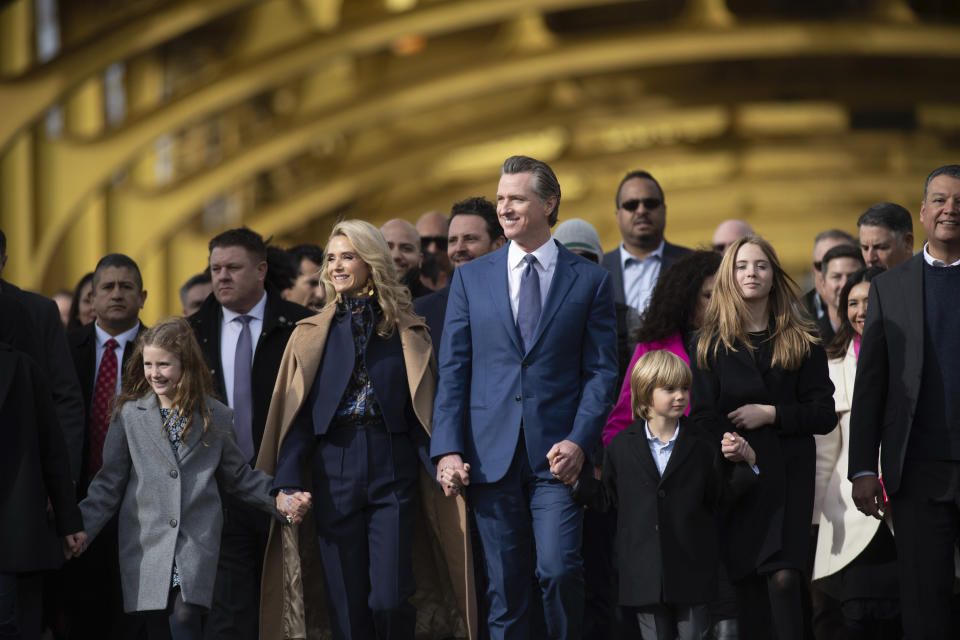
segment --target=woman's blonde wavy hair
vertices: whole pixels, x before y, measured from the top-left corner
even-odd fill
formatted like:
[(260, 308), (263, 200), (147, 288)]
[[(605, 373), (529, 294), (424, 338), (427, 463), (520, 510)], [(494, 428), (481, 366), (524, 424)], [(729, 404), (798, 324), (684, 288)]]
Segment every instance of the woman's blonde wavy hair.
[[(187, 433), (192, 428), (197, 412), (201, 417), (201, 441), (211, 423), (212, 413), (206, 398), (212, 394), (212, 377), (190, 324), (184, 318), (172, 318), (160, 322), (147, 330), (136, 340), (135, 349), (124, 368), (122, 390), (115, 401), (115, 418), (125, 402), (138, 399), (152, 392), (152, 388), (145, 376), (143, 350), (147, 345), (165, 350), (180, 360), (182, 371), (172, 403), (187, 420), (180, 437), (181, 442), (185, 442)], [(164, 428), (169, 428), (169, 424), (165, 421)]]
[[(369, 223), (361, 220), (351, 219), (338, 222), (333, 229), (325, 249), (325, 255), (329, 255), (329, 245), (333, 238), (340, 236), (347, 237), (357, 254), (369, 268), (375, 294), (384, 316), (377, 326), (377, 331), (383, 338), (392, 335), (401, 314), (413, 315), (413, 309), (410, 291), (399, 283), (389, 247), (379, 230)], [(327, 268), (323, 265), (320, 278), (324, 286), (328, 304), (334, 304), (337, 296)]]
[(811, 345), (819, 342), (814, 324), (801, 314), (799, 301), (795, 291), (797, 285), (783, 269), (772, 246), (761, 237), (752, 235), (736, 241), (727, 248), (716, 276), (714, 290), (706, 311), (697, 346), (697, 365), (702, 368), (708, 368), (708, 357), (715, 357), (721, 344), (728, 351), (737, 351), (735, 344), (740, 343), (752, 353), (757, 348), (750, 340), (747, 330), (748, 310), (735, 277), (736, 256), (741, 247), (751, 243), (760, 248), (769, 262), (773, 273), (773, 281), (768, 300), (768, 327), (773, 345), (772, 366), (795, 371), (810, 352)]

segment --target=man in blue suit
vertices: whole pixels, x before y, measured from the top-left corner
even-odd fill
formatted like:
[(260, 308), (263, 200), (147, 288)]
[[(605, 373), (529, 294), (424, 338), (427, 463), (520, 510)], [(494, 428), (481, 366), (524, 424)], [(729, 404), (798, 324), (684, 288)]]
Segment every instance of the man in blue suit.
[(604, 269), (566, 250), (551, 238), (550, 229), (557, 220), (561, 189), (550, 166), (526, 156), (513, 156), (504, 162), (497, 195), (497, 212), (509, 244), (456, 269), (451, 287), (440, 350), (440, 367), (430, 454), (438, 464), (437, 478), (449, 496), (467, 485), (482, 542), (488, 575), (489, 629), (491, 638), (531, 638), (531, 577), (536, 573), (549, 638), (580, 638), (584, 604), (581, 547), (582, 511), (572, 502), (565, 484), (574, 484), (610, 409), (617, 373), (616, 328), (611, 278)]

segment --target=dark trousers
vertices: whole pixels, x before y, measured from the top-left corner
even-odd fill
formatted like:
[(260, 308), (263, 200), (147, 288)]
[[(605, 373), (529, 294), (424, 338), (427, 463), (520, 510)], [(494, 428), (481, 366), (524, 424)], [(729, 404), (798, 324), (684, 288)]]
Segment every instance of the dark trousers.
[(901, 594), (901, 607), (905, 636), (910, 640), (957, 637), (956, 621), (951, 619), (951, 604), (954, 581), (954, 553), (960, 533), (960, 462), (906, 460), (899, 489), (890, 499), (897, 551)]
[(141, 617), (124, 613), (119, 566), (118, 533), (118, 522), (115, 516), (101, 531), (82, 555), (69, 561), (61, 571), (63, 590), (58, 596), (66, 613), (68, 638), (83, 640), (93, 637), (121, 640), (133, 640), (145, 636), (145, 626)]
[(532, 635), (531, 613), (537, 610), (531, 604), (531, 576), (537, 575), (547, 638), (577, 640), (581, 637), (584, 603), (583, 572), (581, 554), (583, 508), (574, 503), (566, 486), (558, 481), (538, 478), (530, 468), (522, 435), (506, 476), (497, 482), (472, 484), (469, 489), (469, 497), (473, 505), (487, 563), (490, 637), (494, 640), (507, 639), (529, 639)]
[(208, 640), (257, 640), (259, 630), (260, 581), (270, 522), (270, 516), (228, 495), (221, 493), (224, 507), (224, 521), (213, 601), (204, 631), (204, 637)]
[(0, 573), (0, 640), (38, 640), (41, 636), (41, 597), (43, 572), (29, 573)]
[(408, 433), (390, 434), (382, 425), (338, 426), (319, 439), (314, 459), (313, 483), (314, 513), (316, 517), (319, 553), (322, 561), (330, 622), (334, 638), (346, 640), (400, 639), (413, 640), (417, 611), (409, 601), (415, 591), (412, 561), (412, 542), (416, 508), (416, 484), (419, 471), (419, 459)]
[(710, 628), (710, 613), (709, 606), (704, 604), (694, 605), (666, 604), (658, 604), (638, 608), (635, 613), (642, 640), (704, 640)]

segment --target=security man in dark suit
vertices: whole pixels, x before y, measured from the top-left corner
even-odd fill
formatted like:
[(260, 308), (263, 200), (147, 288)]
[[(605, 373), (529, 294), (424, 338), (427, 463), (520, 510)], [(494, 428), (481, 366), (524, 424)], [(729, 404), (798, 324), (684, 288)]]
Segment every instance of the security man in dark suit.
[[(872, 280), (851, 411), (849, 466), (854, 501), (861, 512), (879, 518), (886, 513), (884, 489), (889, 497), (896, 540), (901, 591), (901, 609), (906, 639), (957, 638), (957, 626), (951, 626), (951, 600), (954, 582), (954, 551), (960, 537), (960, 368), (960, 318), (955, 310), (960, 294), (960, 165), (947, 165), (934, 170), (927, 178), (919, 217), (928, 239), (921, 253)], [(877, 477), (882, 469), (883, 486)]]
[[(610, 272), (614, 293), (614, 301), (627, 307), (625, 317), (618, 317), (618, 334), (621, 341), (626, 340), (628, 361), (636, 346), (633, 335), (639, 327), (657, 279), (680, 257), (689, 252), (689, 248), (671, 244), (664, 239), (666, 220), (666, 205), (663, 190), (654, 177), (645, 170), (630, 171), (621, 181), (616, 194), (616, 215), (622, 239), (620, 246), (604, 255), (601, 265)], [(621, 363), (621, 369), (626, 368), (626, 363)]]
[[(74, 371), (66, 338), (56, 304), (44, 296), (23, 290), (0, 278), (0, 292), (15, 300), (26, 309), (29, 320), (25, 324), (35, 336), (38, 348), (37, 360), (52, 392), (55, 412), (67, 446), (72, 479), (76, 482), (79, 478), (84, 429), (84, 404), (79, 383)], [(0, 274), (7, 262), (6, 235), (0, 229)]]
[[(111, 416), (113, 399), (120, 391), (124, 366), (134, 349), (135, 340), (145, 328), (138, 318), (148, 293), (143, 290), (140, 270), (132, 259), (122, 254), (109, 254), (100, 259), (93, 274), (93, 303), (98, 316), (95, 321), (69, 332), (67, 338), (83, 400), (85, 424), (78, 498), (84, 497), (90, 481), (102, 465), (102, 448)], [(125, 638), (135, 637), (143, 627), (141, 618), (124, 614), (119, 572), (117, 522), (114, 518), (82, 555), (67, 566), (65, 577), (67, 592), (65, 603), (68, 613), (68, 631), (71, 638), (84, 638), (96, 633), (102, 637)]]
[[(305, 307), (283, 300), (279, 292), (265, 284), (267, 272), (266, 245), (259, 234), (245, 227), (225, 231), (212, 239), (209, 244), (213, 292), (189, 319), (214, 380), (214, 392), (233, 409), (238, 443), (251, 463), (256, 460), (273, 389), (286, 343), (297, 321), (312, 314)], [(206, 638), (256, 639), (259, 627), (258, 621), (261, 569), (269, 527), (269, 517), (226, 495), (223, 499), (225, 515), (214, 600), (205, 630)]]

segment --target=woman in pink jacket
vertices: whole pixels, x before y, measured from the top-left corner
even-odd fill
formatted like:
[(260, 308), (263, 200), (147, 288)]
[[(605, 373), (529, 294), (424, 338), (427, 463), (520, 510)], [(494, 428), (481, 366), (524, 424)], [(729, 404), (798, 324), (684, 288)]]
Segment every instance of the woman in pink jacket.
[(628, 367), (616, 406), (610, 414), (602, 433), (604, 447), (620, 432), (632, 422), (630, 398), (630, 372), (643, 354), (655, 350), (666, 350), (678, 355), (689, 366), (690, 360), (685, 346), (694, 331), (700, 326), (704, 311), (712, 293), (715, 274), (721, 262), (721, 255), (708, 251), (694, 251), (679, 259), (665, 272), (661, 275), (654, 289), (649, 306), (643, 316), (643, 324), (637, 335), (638, 344)]

